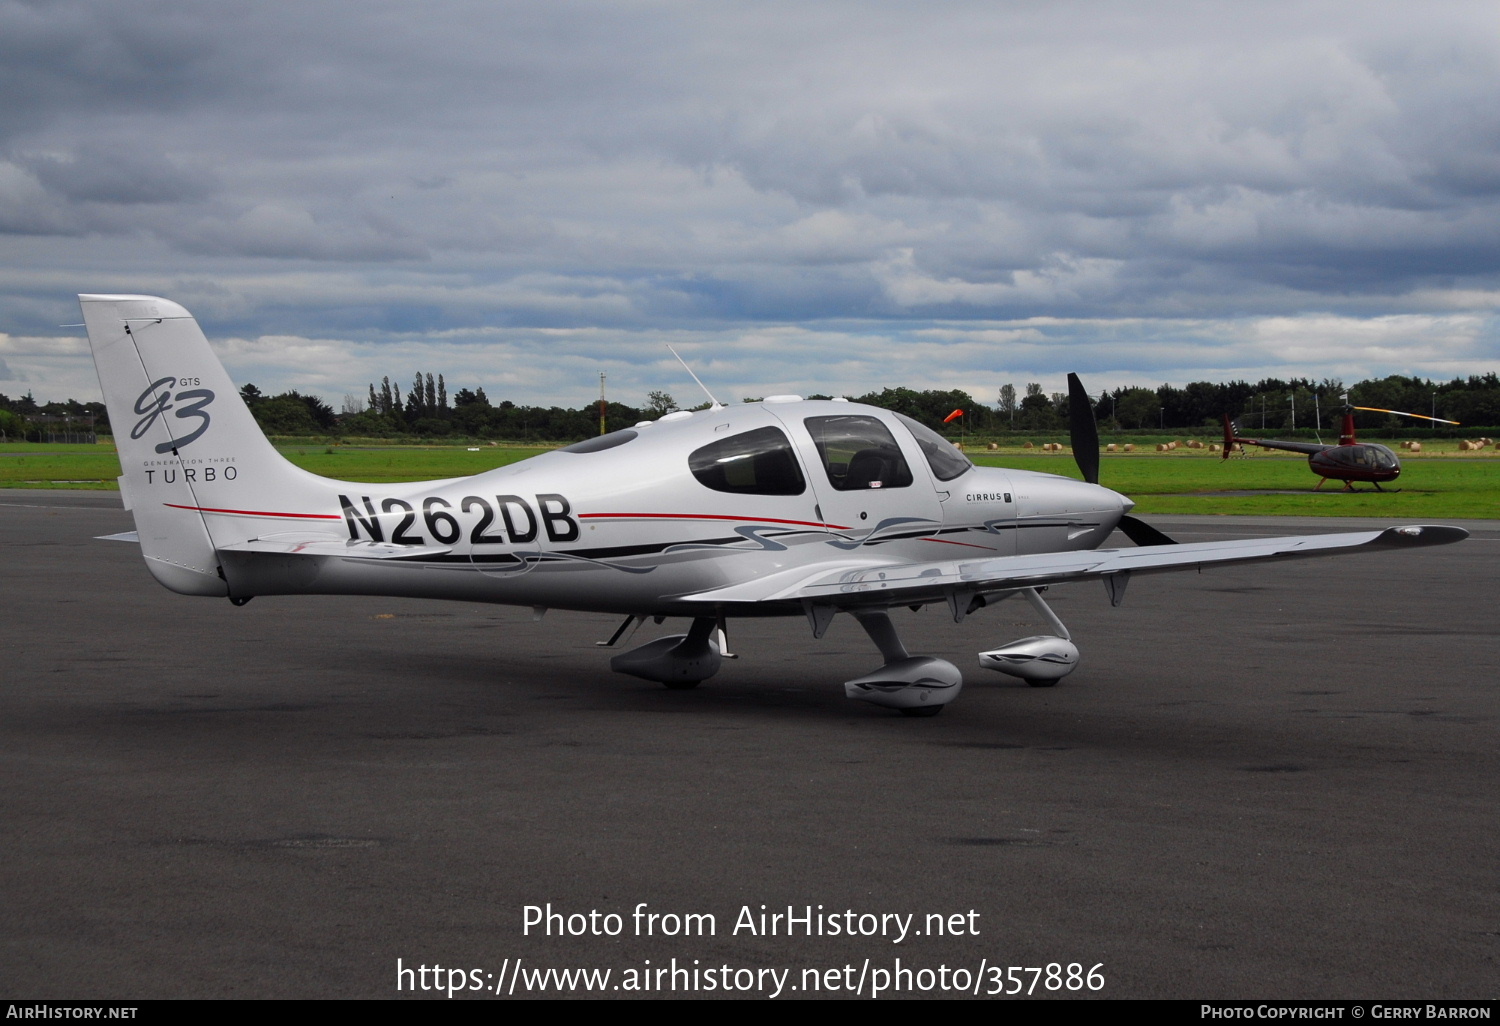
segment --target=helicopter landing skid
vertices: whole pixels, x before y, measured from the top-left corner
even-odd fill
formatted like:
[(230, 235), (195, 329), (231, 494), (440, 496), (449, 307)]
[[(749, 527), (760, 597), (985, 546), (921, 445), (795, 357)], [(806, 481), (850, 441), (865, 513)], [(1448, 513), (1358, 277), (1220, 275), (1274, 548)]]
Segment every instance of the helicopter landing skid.
[[(1345, 481), (1340, 493), (1367, 493), (1371, 491), (1366, 489), (1357, 489), (1353, 487), (1353, 483), (1349, 481)], [(1398, 494), (1402, 489), (1385, 489), (1380, 487), (1379, 483), (1372, 481), (1373, 491), (1385, 494)], [(1322, 483), (1327, 480), (1326, 478), (1315, 487), (1314, 491), (1320, 491)]]

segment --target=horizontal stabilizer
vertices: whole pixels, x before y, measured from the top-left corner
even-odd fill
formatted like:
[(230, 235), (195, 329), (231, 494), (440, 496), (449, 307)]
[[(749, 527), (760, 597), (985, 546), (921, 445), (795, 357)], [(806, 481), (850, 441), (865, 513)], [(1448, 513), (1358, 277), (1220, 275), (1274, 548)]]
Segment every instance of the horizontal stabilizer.
[(115, 534), (100, 536), (96, 536), (94, 540), (106, 540), (139, 544), (139, 538), (137, 530)]

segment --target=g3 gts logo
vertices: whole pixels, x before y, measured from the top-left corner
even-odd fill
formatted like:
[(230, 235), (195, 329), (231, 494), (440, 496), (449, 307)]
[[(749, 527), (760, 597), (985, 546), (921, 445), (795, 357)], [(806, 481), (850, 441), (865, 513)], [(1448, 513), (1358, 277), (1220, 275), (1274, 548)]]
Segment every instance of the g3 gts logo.
[(139, 440), (159, 417), (165, 417), (166, 411), (174, 409), (173, 401), (197, 400), (176, 408), (175, 418), (194, 419), (201, 421), (191, 433), (157, 444), (154, 451), (159, 454), (176, 451), (200, 437), (209, 428), (210, 416), (205, 410), (215, 397), (214, 391), (203, 388), (190, 388), (172, 395), (171, 387), (178, 384), (197, 385), (199, 378), (164, 377), (152, 383), (139, 397), (134, 408), (136, 413), (143, 415), (131, 432), (131, 439)]

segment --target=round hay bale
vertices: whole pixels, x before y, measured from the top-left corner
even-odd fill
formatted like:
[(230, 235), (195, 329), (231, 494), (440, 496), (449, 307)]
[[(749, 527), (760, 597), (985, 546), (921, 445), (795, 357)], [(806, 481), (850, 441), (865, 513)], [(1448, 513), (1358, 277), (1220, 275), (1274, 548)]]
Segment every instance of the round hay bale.
[(1460, 452), (1469, 451), (1473, 448), (1468, 440), (1461, 440), (1458, 444), (1458, 449)]
[(1123, 451), (1128, 452), (1133, 452), (1135, 447), (1133, 443), (1125, 443), (1123, 447)]
[(989, 442), (987, 448), (991, 451), (995, 451), (999, 449), (999, 446), (997, 442)]
[(1422, 451), (1421, 443), (1412, 440), (1408, 447), (1411, 452), (1418, 452)]
[(1156, 451), (1161, 452), (1169, 451), (1170, 447), (1168, 443), (1158, 443), (1156, 446)]
[(1218, 452), (1222, 451), (1222, 447), (1220, 443), (1215, 443), (1210, 445), (1210, 451), (1214, 452)]
[(1029, 441), (1023, 442), (1023, 448), (1030, 449), (1034, 448), (1033, 443)]
[(1109, 443), (1106, 448), (1106, 451), (1111, 452), (1117, 451), (1117, 445), (1114, 443)]

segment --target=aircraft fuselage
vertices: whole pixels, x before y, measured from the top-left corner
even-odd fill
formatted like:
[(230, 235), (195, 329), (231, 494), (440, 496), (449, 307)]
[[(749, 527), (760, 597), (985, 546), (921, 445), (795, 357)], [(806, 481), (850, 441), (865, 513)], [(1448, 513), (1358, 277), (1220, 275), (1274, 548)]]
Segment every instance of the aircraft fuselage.
[[(932, 431), (922, 441), (948, 448), (934, 466), (909, 424), (891, 412), (841, 401), (785, 399), (679, 414), (463, 479), (383, 485), (329, 481), (317, 510), (255, 510), (254, 504), (201, 510), (213, 534), (214, 520), (260, 519), (272, 531), (254, 534), (255, 553), (222, 552), (230, 595), (358, 592), (635, 613), (676, 613), (674, 598), (834, 559), (844, 565), (1019, 555), (1099, 547), (1133, 503), (1107, 488), (1049, 474), (972, 466)], [(289, 576), (290, 561), (266, 560), (266, 549), (290, 519), (299, 522), (289, 545), (305, 546), (310, 526), (357, 557), (376, 547), (410, 551), (377, 561), (328, 557), (295, 563), (318, 568)], [(799, 610), (758, 606), (738, 612), (765, 615)]]

